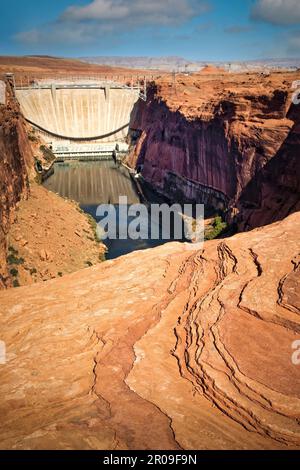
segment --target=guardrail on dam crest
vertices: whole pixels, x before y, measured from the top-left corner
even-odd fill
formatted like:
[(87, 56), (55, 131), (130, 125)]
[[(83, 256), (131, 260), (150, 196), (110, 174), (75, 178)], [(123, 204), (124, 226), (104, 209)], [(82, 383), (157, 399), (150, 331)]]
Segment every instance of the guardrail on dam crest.
[(50, 82), (31, 79), (26, 82), (15, 83), (15, 95), (20, 104), (22, 112), (26, 120), (40, 131), (51, 136), (52, 140), (65, 139), (71, 141), (82, 141), (103, 140), (107, 142), (114, 142), (123, 141), (128, 134), (130, 123), (133, 120), (137, 102), (141, 99), (146, 100), (147, 87), (146, 80), (127, 83), (107, 81), (94, 81), (90, 79), (80, 79), (80, 82), (72, 81), (68, 82), (60, 80)]

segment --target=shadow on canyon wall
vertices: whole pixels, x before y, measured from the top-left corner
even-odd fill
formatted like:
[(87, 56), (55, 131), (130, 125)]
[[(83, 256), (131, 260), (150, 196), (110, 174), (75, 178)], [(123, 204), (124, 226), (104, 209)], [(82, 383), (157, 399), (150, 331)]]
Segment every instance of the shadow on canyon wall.
[[(229, 222), (237, 222), (240, 230), (247, 230), (282, 219), (294, 211), (300, 210), (300, 166), (298, 161), (300, 149), (300, 106), (291, 105), (287, 114), (288, 92), (277, 90), (270, 96), (262, 95), (257, 97), (247, 96), (240, 102), (234, 102), (234, 98), (224, 99), (204, 110), (206, 117), (189, 120), (180, 111), (180, 107), (175, 111), (170, 110), (165, 102), (157, 94), (157, 89), (154, 85), (149, 91), (147, 103), (138, 102), (133, 111), (130, 127), (133, 138), (133, 148), (128, 160), (132, 166), (143, 166), (143, 177), (156, 188), (174, 196), (174, 184), (189, 186), (181, 192), (199, 202), (214, 204), (225, 203), (230, 210), (228, 216)], [(292, 129), (284, 121), (286, 117), (294, 122)], [(249, 121), (245, 118), (250, 112), (251, 116)], [(271, 122), (276, 119), (276, 128)], [(206, 188), (211, 191), (208, 198)], [(262, 121), (268, 125), (260, 125)]]
[(132, 114), (131, 132), (134, 136), (133, 142), (135, 146), (129, 157), (129, 163), (133, 166), (143, 166), (143, 177), (155, 187), (167, 191), (168, 179), (169, 175), (176, 175), (215, 191), (217, 196), (221, 193), (221, 199), (234, 197), (237, 185), (234, 156), (228, 150), (228, 141), (222, 119), (218, 115), (208, 122), (199, 120), (189, 121), (180, 113), (180, 109), (174, 112), (170, 110), (164, 101), (155, 99), (155, 86), (149, 92), (147, 103), (138, 102)]
[(242, 191), (236, 203), (240, 213), (238, 219), (241, 230), (246, 230), (255, 227), (266, 225), (279, 220), (283, 219), (293, 212), (300, 211), (300, 107), (293, 104), (290, 107), (286, 117), (294, 122), (294, 124), (287, 137), (274, 157), (269, 161), (259, 170)]

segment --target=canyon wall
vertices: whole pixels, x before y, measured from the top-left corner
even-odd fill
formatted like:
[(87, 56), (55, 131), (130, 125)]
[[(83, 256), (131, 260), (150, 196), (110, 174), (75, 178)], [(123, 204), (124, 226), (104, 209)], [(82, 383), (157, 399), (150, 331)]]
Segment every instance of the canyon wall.
[(278, 150), (274, 155), (263, 167), (258, 169), (254, 176), (243, 188), (235, 202), (239, 215), (238, 219), (240, 223), (241, 231), (253, 227), (263, 226), (276, 220), (280, 220), (286, 217), (289, 213), (299, 211), (300, 205), (300, 105), (291, 105), (286, 116), (292, 123), (289, 133)]
[(27, 197), (29, 187), (28, 174), (28, 170), (32, 165), (32, 154), (25, 128), (25, 124), (20, 112), (19, 107), (13, 96), (11, 85), (8, 81), (6, 84), (5, 98), (0, 105), (0, 192), (1, 196), (0, 211), (0, 288), (11, 284), (8, 274), (7, 259), (7, 235), (16, 205), (22, 197)]
[[(299, 77), (299, 73), (279, 73), (268, 76), (247, 74), (199, 76), (180, 76), (173, 82), (162, 79), (149, 89), (148, 103), (140, 103), (136, 119), (131, 124), (133, 138), (138, 136), (128, 161), (132, 166), (142, 166), (142, 173), (145, 179), (168, 196), (206, 203), (216, 208), (228, 209), (227, 220), (239, 222), (240, 228), (247, 229), (283, 218), (293, 211), (300, 209), (300, 181), (299, 166), (296, 161), (300, 148), (299, 121), (300, 107), (292, 105), (292, 83)], [(261, 220), (259, 212), (264, 214)]]
[[(0, 364), (0, 449), (287, 449), (300, 448), (300, 373), (298, 343), (300, 333), (299, 248), (300, 213), (293, 213), (281, 221), (227, 239), (208, 241), (202, 247), (195, 244), (169, 243), (154, 249), (141, 251), (43, 283), (0, 291), (0, 339), (6, 346), (6, 360)], [(290, 86), (296, 74), (275, 74), (271, 76), (176, 77), (176, 82), (163, 81), (150, 91), (149, 98), (132, 121), (132, 139), (136, 141), (129, 160), (133, 166), (143, 165), (143, 176), (159, 189), (172, 197), (202, 200), (217, 207), (225, 207), (246, 229), (297, 211), (299, 200), (299, 109), (291, 105)], [(19, 200), (28, 195), (28, 172), (32, 158), (23, 120), (9, 87), (0, 109), (0, 140), (1, 224), (0, 241), (1, 285), (7, 284), (6, 236), (17, 205), (19, 220), (24, 205), (36, 194), (32, 189), (30, 199), (18, 205)], [(21, 221), (26, 228), (41, 227), (40, 237), (33, 236), (36, 246), (51, 241), (51, 250), (46, 247), (41, 254), (46, 266), (54, 252), (61, 258), (70, 244), (70, 230), (78, 239), (77, 250), (84, 254), (83, 237), (91, 235), (86, 225), (78, 232), (78, 210), (74, 211), (72, 220), (66, 203), (49, 193), (41, 205), (37, 194), (33, 205), (26, 208), (28, 216)], [(53, 239), (53, 220), (67, 228)], [(66, 205), (63, 213), (58, 204)], [(40, 205), (44, 218), (38, 215)], [(45, 187), (37, 191), (46, 194)]]

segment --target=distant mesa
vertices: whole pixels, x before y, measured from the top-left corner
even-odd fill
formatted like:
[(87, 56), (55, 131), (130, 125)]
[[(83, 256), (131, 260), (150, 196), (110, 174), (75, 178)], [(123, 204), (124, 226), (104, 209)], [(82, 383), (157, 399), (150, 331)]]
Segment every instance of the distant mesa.
[(219, 67), (230, 72), (240, 72), (270, 70), (297, 70), (300, 66), (300, 58), (270, 59), (265, 59), (245, 61), (220, 61), (211, 63), (208, 65), (207, 61), (199, 60), (191, 60), (178, 56), (169, 56), (153, 57), (141, 56), (137, 57), (133, 56), (95, 56), (91, 57), (81, 57), (80, 60), (89, 64), (118, 67), (123, 67), (132, 69), (155, 70), (170, 72), (187, 72), (187, 73), (203, 71), (208, 67), (215, 67), (216, 71), (208, 71), (203, 73), (220, 73)]

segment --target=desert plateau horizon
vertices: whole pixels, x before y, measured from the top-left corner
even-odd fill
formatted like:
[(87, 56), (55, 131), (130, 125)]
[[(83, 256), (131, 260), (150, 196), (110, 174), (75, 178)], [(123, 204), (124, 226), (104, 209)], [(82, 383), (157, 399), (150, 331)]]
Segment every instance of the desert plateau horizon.
[(300, 3), (296, 0), (232, 0), (231, 4), (217, 0), (68, 0), (56, 1), (18, 3), (18, 12), (5, 3), (1, 20), (0, 71), (0, 462), (30, 464), (76, 463), (136, 467), (144, 465), (196, 465), (208, 463), (277, 462), (292, 464), (299, 461), (300, 431)]

